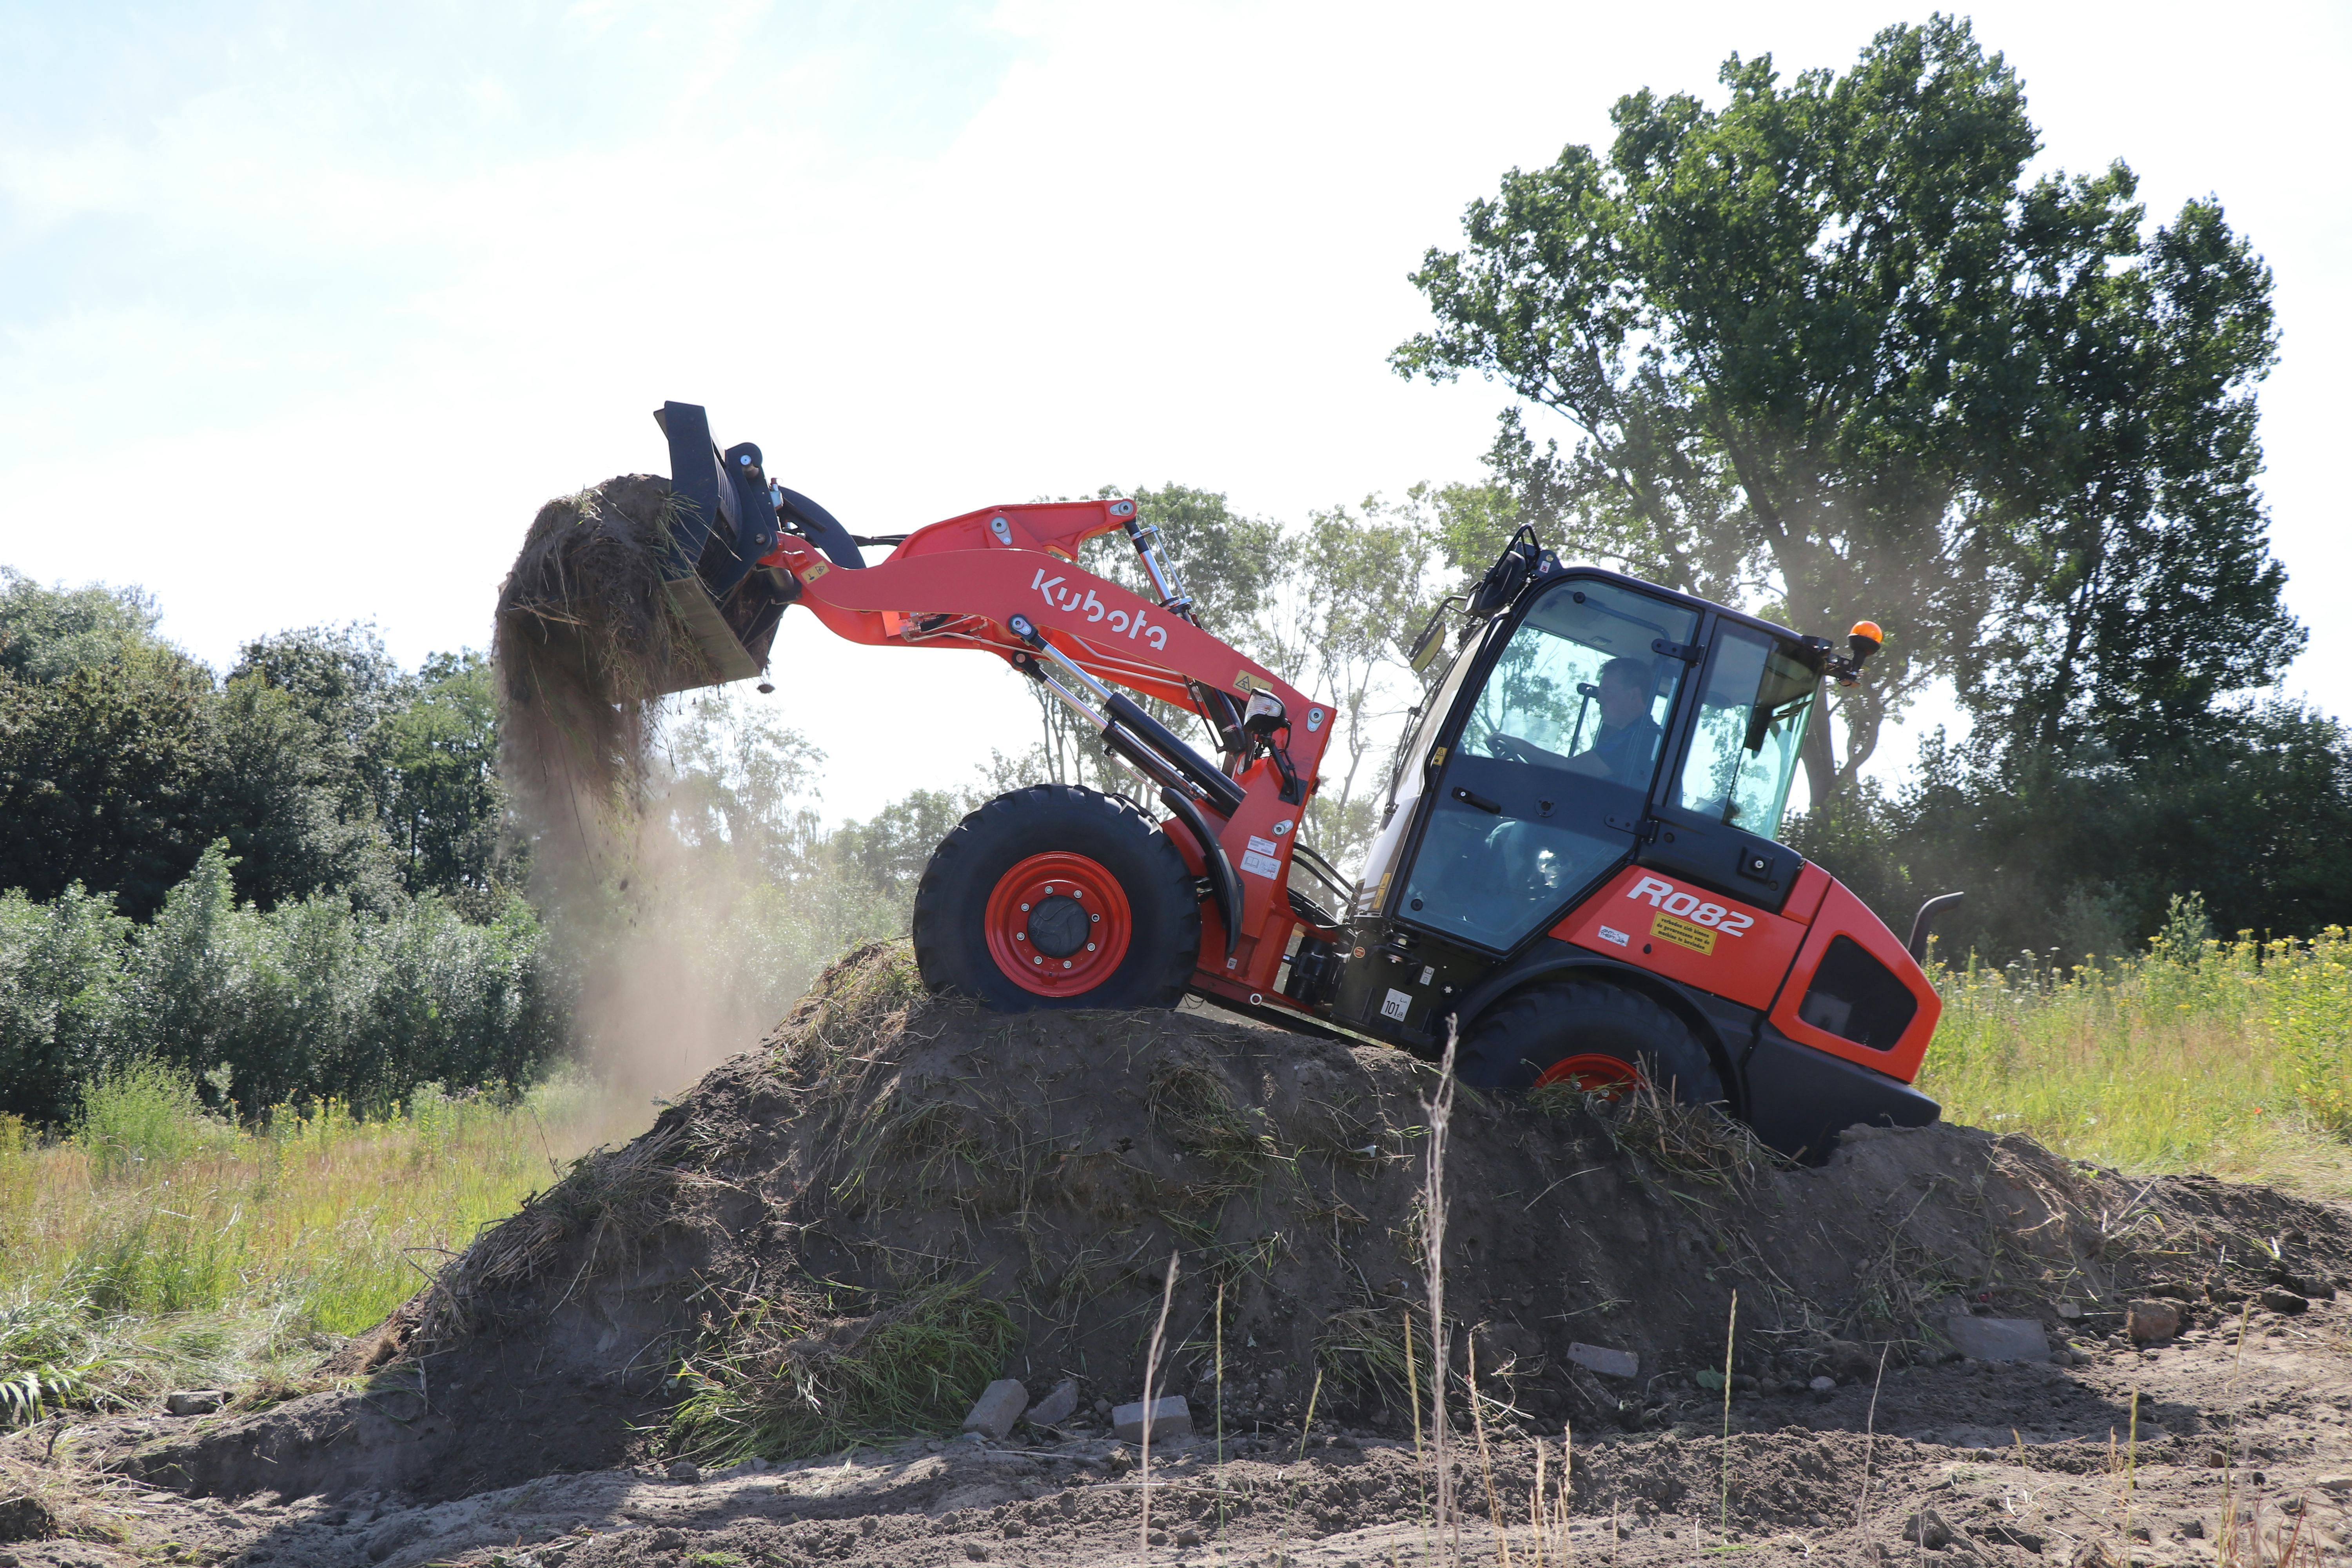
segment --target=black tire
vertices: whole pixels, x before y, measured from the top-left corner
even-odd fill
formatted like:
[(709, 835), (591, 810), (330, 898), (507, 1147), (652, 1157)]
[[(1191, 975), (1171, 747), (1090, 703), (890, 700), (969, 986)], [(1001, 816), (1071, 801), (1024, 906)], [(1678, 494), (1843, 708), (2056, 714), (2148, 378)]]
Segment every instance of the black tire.
[[(924, 982), (934, 992), (973, 997), (1002, 1012), (1042, 1009), (1173, 1007), (1182, 997), (1197, 965), (1202, 919), (1193, 875), (1160, 827), (1132, 806), (1093, 790), (1041, 784), (999, 796), (965, 817), (932, 854), (919, 886), (912, 921), (914, 952)], [(1085, 857), (1114, 879), (1128, 905), (1128, 951), (1097, 983), (1074, 994), (1043, 995), (1012, 980), (991, 951), (987, 924), (990, 900), (1003, 879), (1031, 857), (1050, 854)]]
[(1651, 995), (1605, 981), (1573, 979), (1529, 987), (1482, 1015), (1457, 1049), (1456, 1072), (1460, 1081), (1474, 1088), (1518, 1090), (1532, 1088), (1547, 1070), (1572, 1056), (1613, 1057), (1685, 1105), (1717, 1103), (1726, 1100), (1721, 1079), (1711, 1058), (1686, 1022)]

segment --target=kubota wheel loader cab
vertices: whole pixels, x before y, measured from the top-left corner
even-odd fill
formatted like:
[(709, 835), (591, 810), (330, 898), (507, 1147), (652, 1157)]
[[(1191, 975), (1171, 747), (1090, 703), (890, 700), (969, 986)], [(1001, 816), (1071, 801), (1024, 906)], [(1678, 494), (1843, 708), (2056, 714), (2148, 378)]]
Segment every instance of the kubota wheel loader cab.
[(1332, 1000), (1331, 1021), (1426, 1054), (1442, 1050), (1449, 1020), (1459, 1025), (1458, 1069), (1465, 1083), (1500, 1089), (1561, 1081), (1603, 1090), (1645, 1077), (1687, 1102), (1726, 1100), (1770, 1146), (1819, 1158), (1846, 1125), (1925, 1125), (1938, 1108), (1910, 1088), (1939, 1012), (1939, 1000), (1906, 946), (1852, 894), (1775, 838), (1831, 655), (1827, 644), (1717, 605), (1599, 569), (1562, 568), (1546, 552), (1470, 607), (1490, 612), (1435, 688), (1404, 747), (1351, 917), (1353, 942)]

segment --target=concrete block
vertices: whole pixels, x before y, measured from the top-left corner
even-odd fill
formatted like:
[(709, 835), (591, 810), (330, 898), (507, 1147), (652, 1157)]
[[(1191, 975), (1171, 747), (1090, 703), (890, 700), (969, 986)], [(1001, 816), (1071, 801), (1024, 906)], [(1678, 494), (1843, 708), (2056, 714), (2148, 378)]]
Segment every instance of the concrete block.
[[(1190, 1436), (1193, 1429), (1188, 1402), (1181, 1395), (1169, 1395), (1152, 1401), (1149, 1421), (1150, 1436), (1157, 1442)], [(1145, 1405), (1139, 1401), (1115, 1407), (1111, 1414), (1114, 1434), (1119, 1440), (1140, 1443), (1146, 1428)]]
[(1028, 1397), (1024, 1387), (1017, 1380), (1003, 1379), (989, 1384), (961, 1424), (964, 1432), (980, 1434), (1000, 1441), (1009, 1435), (1027, 1406)]
[(1633, 1352), (1574, 1342), (1569, 1347), (1568, 1359), (1572, 1363), (1601, 1375), (1621, 1378), (1633, 1378), (1639, 1374), (1639, 1357)]
[(2050, 1347), (2041, 1324), (2030, 1320), (1983, 1318), (1956, 1314), (1943, 1321), (1944, 1334), (1963, 1356), (1981, 1361), (2047, 1363), (2051, 1358)]
[(1056, 1426), (1071, 1418), (1077, 1409), (1079, 1395), (1078, 1386), (1075, 1380), (1064, 1379), (1055, 1385), (1052, 1391), (1027, 1412), (1027, 1419), (1034, 1426)]

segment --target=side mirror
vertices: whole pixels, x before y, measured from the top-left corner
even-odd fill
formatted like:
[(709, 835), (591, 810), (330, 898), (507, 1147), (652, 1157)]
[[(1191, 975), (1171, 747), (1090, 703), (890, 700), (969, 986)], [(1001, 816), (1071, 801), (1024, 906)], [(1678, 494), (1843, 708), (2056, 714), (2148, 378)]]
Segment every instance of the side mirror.
[(1408, 663), (1415, 675), (1423, 674), (1443, 650), (1443, 626), (1447, 611), (1462, 603), (1458, 596), (1444, 600), (1433, 615), (1412, 646), (1408, 657)]

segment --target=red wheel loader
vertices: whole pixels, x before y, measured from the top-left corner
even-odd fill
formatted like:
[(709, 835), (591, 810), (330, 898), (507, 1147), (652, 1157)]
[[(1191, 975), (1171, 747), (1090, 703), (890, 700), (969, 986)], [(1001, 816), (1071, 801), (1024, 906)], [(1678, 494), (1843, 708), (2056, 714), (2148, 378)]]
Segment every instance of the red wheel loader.
[[(797, 604), (852, 642), (996, 656), (1070, 708), (1156, 791), (1157, 817), (1129, 797), (1042, 784), (1001, 796), (971, 814), (937, 848), (919, 884), (911, 935), (925, 982), (1003, 1009), (1171, 1006), (1188, 994), (1263, 1018), (1437, 1056), (1454, 1029), (1461, 1080), (1499, 1090), (1558, 1082), (1612, 1093), (1644, 1079), (1688, 1103), (1718, 1103), (1782, 1152), (1818, 1160), (1848, 1125), (1925, 1125), (1939, 1108), (1911, 1087), (1940, 1010), (1920, 963), (1937, 900), (1921, 910), (1907, 944), (1825, 871), (1774, 839), (1823, 680), (1855, 681), (1880, 633), (1864, 622), (1844, 647), (1613, 572), (1563, 563), (1523, 529), (1473, 591), (1432, 619), (1414, 658), (1425, 672), (1455, 623), (1459, 647), (1402, 742), (1373, 847), (1352, 882), (1301, 839), (1335, 711), (1200, 626), (1150, 526), (1121, 498), (984, 508), (887, 539), (857, 539), (820, 505), (769, 479), (755, 445), (716, 448), (702, 408), (671, 403), (661, 413), (673, 473), (665, 591), (707, 662), (670, 681), (670, 689), (760, 675), (780, 616)], [(1131, 542), (1152, 592), (1142, 596), (1079, 565), (1081, 544), (1117, 530)], [(1196, 713), (1213, 740), (1213, 758), (1159, 721), (1130, 692)]]

